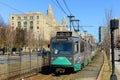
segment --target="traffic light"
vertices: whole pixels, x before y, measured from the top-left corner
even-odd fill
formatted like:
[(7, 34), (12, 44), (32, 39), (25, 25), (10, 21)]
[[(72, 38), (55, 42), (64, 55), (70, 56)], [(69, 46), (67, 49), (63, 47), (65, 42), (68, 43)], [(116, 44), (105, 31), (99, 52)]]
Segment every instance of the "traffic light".
[(113, 30), (118, 29), (119, 25), (119, 20), (117, 19), (113, 19), (111, 20), (110, 21), (110, 26), (111, 30)]

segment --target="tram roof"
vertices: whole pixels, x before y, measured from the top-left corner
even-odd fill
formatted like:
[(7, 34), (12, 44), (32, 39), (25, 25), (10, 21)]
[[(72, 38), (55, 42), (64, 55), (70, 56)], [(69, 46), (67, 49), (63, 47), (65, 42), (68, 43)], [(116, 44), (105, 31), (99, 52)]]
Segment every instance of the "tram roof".
[(56, 34), (57, 37), (66, 37), (64, 36), (69, 37), (80, 37), (80, 33), (79, 32), (69, 31), (58, 31)]

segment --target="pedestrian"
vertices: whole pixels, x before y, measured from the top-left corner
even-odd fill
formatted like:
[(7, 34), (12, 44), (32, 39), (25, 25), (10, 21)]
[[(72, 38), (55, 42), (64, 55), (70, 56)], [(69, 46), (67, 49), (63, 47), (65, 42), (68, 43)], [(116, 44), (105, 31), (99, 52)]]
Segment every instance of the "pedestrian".
[(42, 51), (42, 57), (45, 58), (47, 54), (45, 48), (43, 48)]

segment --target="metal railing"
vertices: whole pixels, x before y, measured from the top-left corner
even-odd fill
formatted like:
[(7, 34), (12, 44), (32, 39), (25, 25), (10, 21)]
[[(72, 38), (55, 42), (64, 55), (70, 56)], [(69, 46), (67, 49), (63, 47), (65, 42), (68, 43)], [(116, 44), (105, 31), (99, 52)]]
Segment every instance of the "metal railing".
[(32, 53), (26, 52), (28, 53), (21, 53), (23, 54), (19, 56), (18, 54), (8, 55), (0, 55), (0, 80), (12, 80), (16, 79), (19, 80), (26, 77), (30, 76), (34, 74), (36, 74), (40, 72), (42, 67), (45, 66), (47, 66), (49, 63), (49, 55), (46, 56), (48, 57), (42, 58), (42, 57), (41, 53), (37, 52), (30, 52)]

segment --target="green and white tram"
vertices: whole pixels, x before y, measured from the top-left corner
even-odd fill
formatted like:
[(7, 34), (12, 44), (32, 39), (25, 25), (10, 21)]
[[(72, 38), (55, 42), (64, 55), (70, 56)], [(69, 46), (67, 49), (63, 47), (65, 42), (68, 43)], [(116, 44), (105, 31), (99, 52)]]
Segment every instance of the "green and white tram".
[(76, 33), (78, 32), (66, 31), (60, 31), (62, 32), (57, 32), (55, 37), (51, 38), (50, 45), (50, 66), (53, 70), (54, 68), (56, 72), (65, 72), (66, 69), (71, 68), (75, 71), (77, 71), (81, 70), (82, 66), (87, 65), (88, 63), (91, 59), (90, 60), (91, 56), (90, 58), (91, 54), (91, 50), (90, 52), (91, 49), (89, 49), (90, 47), (86, 41), (81, 38), (80, 34)]

